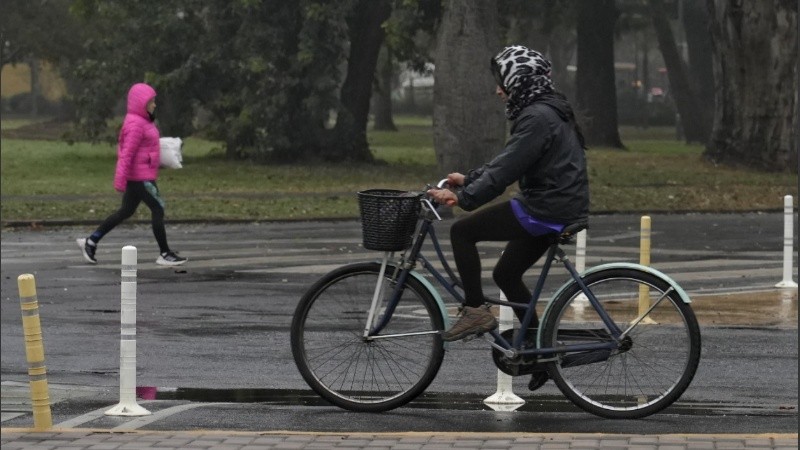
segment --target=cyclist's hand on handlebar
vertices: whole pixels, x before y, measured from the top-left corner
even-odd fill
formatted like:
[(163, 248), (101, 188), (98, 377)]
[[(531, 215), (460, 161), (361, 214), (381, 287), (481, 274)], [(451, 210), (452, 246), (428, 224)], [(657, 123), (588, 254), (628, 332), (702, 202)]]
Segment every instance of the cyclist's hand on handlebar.
[(449, 206), (454, 206), (458, 204), (458, 200), (456, 194), (449, 190), (445, 189), (434, 188), (427, 191), (427, 195), (429, 196), (438, 203)]
[(460, 173), (456, 172), (455, 173), (451, 173), (447, 175), (447, 182), (449, 186), (453, 187), (462, 186), (464, 185), (465, 175)]
[(456, 172), (448, 174), (447, 178), (442, 180), (438, 183), (436, 188), (430, 189), (427, 192), (428, 196), (439, 204), (450, 206), (455, 206), (458, 204), (458, 200), (457, 196), (451, 189), (460, 187), (464, 185), (465, 177), (463, 174)]

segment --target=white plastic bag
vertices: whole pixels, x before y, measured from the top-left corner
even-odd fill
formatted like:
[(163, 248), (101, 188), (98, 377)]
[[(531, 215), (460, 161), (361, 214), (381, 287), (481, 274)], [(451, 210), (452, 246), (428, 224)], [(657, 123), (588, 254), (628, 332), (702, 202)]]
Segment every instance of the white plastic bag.
[(177, 169), (182, 168), (182, 156), (181, 152), (182, 144), (182, 140), (178, 138), (165, 137), (160, 139), (160, 163), (161, 167)]

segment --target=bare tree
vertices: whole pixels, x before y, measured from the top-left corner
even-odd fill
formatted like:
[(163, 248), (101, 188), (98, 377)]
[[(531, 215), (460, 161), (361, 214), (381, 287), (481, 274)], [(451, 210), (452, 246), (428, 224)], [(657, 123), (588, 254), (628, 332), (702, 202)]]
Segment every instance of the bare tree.
[(443, 174), (455, 171), (464, 171), (480, 166), (490, 159), (501, 148), (505, 134), (505, 121), (500, 102), (493, 98), (495, 86), (489, 67), (490, 58), (501, 50), (498, 26), (497, 6), (495, 0), (448, 0), (446, 5), (439, 31), (435, 61), (434, 106), (433, 114), (434, 128), (434, 144), (438, 165)]
[(708, 10), (704, 2), (694, 1), (683, 2), (683, 13), (682, 20), (686, 38), (689, 63), (689, 76), (697, 96), (697, 102), (701, 115), (707, 139), (710, 134), (713, 123), (714, 107), (714, 85), (712, 55), (713, 54), (711, 41)]
[(392, 92), (395, 76), (395, 69), (391, 49), (384, 45), (379, 56), (377, 73), (374, 84), (373, 105), (372, 109), (374, 112), (374, 129), (385, 131), (397, 131), (396, 125), (394, 124), (392, 106)]
[(691, 142), (706, 143), (710, 130), (704, 127), (705, 123), (700, 105), (696, 87), (691, 84), (689, 80), (687, 67), (679, 52), (670, 26), (667, 17), (662, 0), (649, 0), (651, 16), (661, 52), (664, 59), (670, 84), (672, 95), (681, 118), (681, 124), (683, 128), (686, 141)]
[(796, 170), (794, 149), (797, 138), (792, 131), (798, 91), (794, 76), (798, 68), (797, 24), (798, 16), (797, 3), (785, 1), (764, 1), (708, 0), (714, 55), (714, 75), (716, 83), (714, 125), (705, 156), (715, 162), (731, 165), (740, 165), (767, 170)]
[(391, 4), (389, 0), (358, 0), (352, 16), (348, 20), (350, 40), (350, 49), (346, 75), (340, 94), (342, 107), (339, 112), (334, 131), (336, 143), (328, 152), (333, 159), (371, 161), (372, 157), (367, 141), (366, 133), (373, 82), (379, 54), (385, 35), (382, 25), (391, 15)]
[(618, 14), (614, 0), (581, 0), (578, 4), (577, 43), (577, 68), (576, 81), (578, 114), (585, 118), (582, 124), (587, 144), (623, 148), (618, 129), (616, 87), (614, 67), (614, 29)]

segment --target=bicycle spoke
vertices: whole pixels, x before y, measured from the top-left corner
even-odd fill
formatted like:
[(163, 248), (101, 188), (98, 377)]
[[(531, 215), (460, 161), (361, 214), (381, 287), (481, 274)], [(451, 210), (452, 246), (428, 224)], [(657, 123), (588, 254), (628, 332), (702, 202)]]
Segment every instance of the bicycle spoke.
[[(679, 300), (673, 287), (650, 274), (633, 269), (620, 269), (596, 274), (585, 281), (610, 319), (625, 332), (620, 337), (616, 349), (607, 356), (593, 351), (569, 354), (562, 357), (563, 364), (554, 364), (551, 375), (563, 393), (584, 409), (604, 417), (642, 417), (662, 409), (675, 401), (686, 388), (694, 375), (699, 357), (699, 329), (691, 309)], [(609, 341), (609, 336), (597, 331), (605, 328), (597, 313), (591, 305), (588, 313), (571, 306), (581, 292), (575, 288), (554, 301), (553, 314), (548, 314), (544, 336), (546, 342), (556, 342), (560, 345), (591, 344)], [(641, 298), (643, 291), (648, 297)]]
[[(438, 333), (442, 326), (442, 320), (434, 300), (418, 281), (410, 279), (404, 288), (398, 305), (378, 336), (364, 339), (363, 334), (378, 278), (378, 264), (365, 263), (351, 266), (330, 274), (309, 291), (298, 306), (301, 315), (294, 318), (292, 340), (295, 360), (305, 379), (316, 391), (335, 404), (349, 409), (369, 411), (385, 410), (407, 402), (420, 393), (433, 380), (443, 357), (443, 350)], [(374, 324), (380, 322), (387, 310), (387, 299), (393, 295), (393, 282), (384, 281), (385, 288), (376, 300)], [(387, 274), (395, 272), (393, 267)]]

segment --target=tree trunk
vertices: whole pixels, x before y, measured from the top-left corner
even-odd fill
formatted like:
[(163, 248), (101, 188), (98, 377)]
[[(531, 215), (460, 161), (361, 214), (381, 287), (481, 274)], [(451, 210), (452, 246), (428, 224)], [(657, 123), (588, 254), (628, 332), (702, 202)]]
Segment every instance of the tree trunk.
[(492, 158), (502, 147), (505, 134), (505, 122), (502, 103), (494, 98), (495, 83), (490, 70), (490, 58), (501, 50), (496, 2), (492, 0), (449, 0), (444, 9), (437, 42), (434, 78), (433, 138), (438, 167), (443, 175), (455, 171), (464, 172), (479, 167)]
[(690, 84), (687, 74), (686, 66), (678, 51), (674, 37), (668, 21), (662, 0), (649, 0), (650, 12), (660, 49), (667, 69), (667, 73), (670, 84), (670, 91), (681, 118), (679, 126), (683, 129), (686, 142), (706, 143), (709, 131), (703, 127), (703, 119), (696, 92)]
[(798, 91), (795, 81), (795, 72), (798, 68), (797, 19), (796, 5), (785, 2), (741, 2), (737, 0), (708, 0), (714, 50), (714, 75), (716, 80), (714, 125), (710, 141), (704, 154), (712, 161), (729, 165), (740, 165), (767, 170), (796, 170), (794, 160), (798, 156), (794, 153), (797, 137), (793, 132), (793, 123)]
[(588, 145), (604, 146), (618, 148), (624, 148), (619, 136), (614, 65), (614, 29), (618, 14), (614, 0), (581, 0), (578, 5), (576, 94), (578, 113), (586, 140)]
[(642, 47), (642, 53), (640, 75), (642, 82), (642, 86), (638, 97), (642, 110), (640, 117), (641, 121), (640, 125), (644, 128), (648, 128), (650, 115), (648, 99), (650, 92), (651, 84), (650, 79), (649, 56), (649, 47), (646, 35), (645, 34), (641, 41)]
[(28, 63), (30, 70), (30, 83), (31, 89), (30, 102), (30, 112), (31, 116), (35, 117), (39, 115), (39, 110), (38, 105), (41, 95), (40, 72), (40, 61), (34, 56), (30, 56), (28, 59)]
[(683, 1), (683, 22), (688, 50), (689, 62), (689, 74), (693, 89), (696, 94), (697, 104), (702, 120), (702, 125), (706, 134), (706, 142), (713, 126), (714, 104), (714, 84), (712, 59), (713, 55), (708, 14), (708, 10), (703, 2), (697, 1)]
[(348, 21), (350, 41), (350, 50), (346, 77), (341, 92), (341, 107), (334, 130), (335, 141), (327, 156), (334, 160), (372, 161), (372, 156), (368, 146), (366, 133), (373, 82), (379, 53), (385, 34), (382, 24), (389, 18), (391, 11), (391, 4), (389, 0), (359, 0), (353, 10), (353, 15)]
[(392, 102), (391, 96), (394, 76), (393, 63), (391, 52), (388, 48), (384, 46), (379, 61), (378, 77), (375, 84), (375, 100), (373, 105), (374, 115), (374, 129), (385, 131), (398, 131), (393, 121)]

